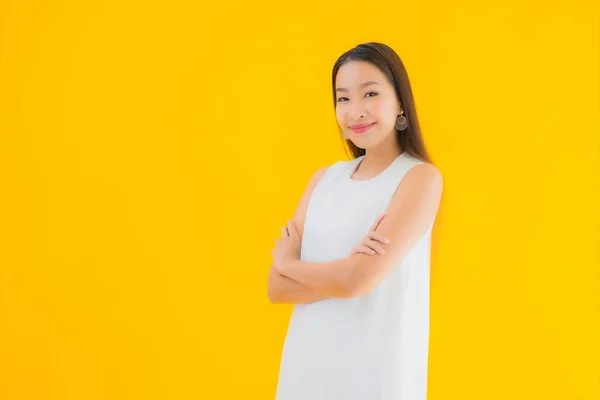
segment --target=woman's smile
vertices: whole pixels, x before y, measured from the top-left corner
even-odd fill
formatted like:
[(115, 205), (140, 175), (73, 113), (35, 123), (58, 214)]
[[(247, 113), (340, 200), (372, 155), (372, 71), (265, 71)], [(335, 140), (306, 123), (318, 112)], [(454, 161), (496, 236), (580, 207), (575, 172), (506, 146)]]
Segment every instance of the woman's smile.
[(361, 134), (369, 130), (375, 123), (370, 123), (372, 124), (359, 124), (351, 126), (350, 127), (350, 128), (354, 133)]

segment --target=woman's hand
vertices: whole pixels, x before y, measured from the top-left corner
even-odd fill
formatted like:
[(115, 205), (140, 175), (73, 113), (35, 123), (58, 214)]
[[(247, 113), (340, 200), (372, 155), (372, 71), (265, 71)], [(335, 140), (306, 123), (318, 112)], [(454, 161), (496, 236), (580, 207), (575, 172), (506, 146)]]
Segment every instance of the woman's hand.
[(376, 221), (370, 229), (367, 235), (355, 246), (351, 250), (350, 255), (361, 253), (371, 255), (375, 255), (376, 253), (383, 254), (385, 253), (385, 251), (382, 244), (386, 244), (389, 243), (389, 239), (388, 239), (381, 234), (375, 231), (379, 224), (384, 218), (385, 214), (382, 214)]
[(286, 262), (300, 260), (301, 251), (301, 242), (295, 225), (293, 220), (288, 220), (287, 226), (281, 227), (282, 234), (282, 238), (276, 239), (276, 248), (272, 250), (273, 259), (275, 268), (280, 271)]

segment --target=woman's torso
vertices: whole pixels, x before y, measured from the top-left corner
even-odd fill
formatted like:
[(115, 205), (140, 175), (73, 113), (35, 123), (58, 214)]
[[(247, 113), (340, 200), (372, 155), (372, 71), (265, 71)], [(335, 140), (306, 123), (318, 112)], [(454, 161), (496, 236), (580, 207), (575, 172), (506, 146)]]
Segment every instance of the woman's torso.
[[(374, 290), (365, 295), (348, 299), (330, 299), (294, 306), (283, 350), (277, 392), (277, 400), (331, 400), (396, 399), (425, 400), (429, 327), (429, 272), (431, 227), (407, 255)], [(321, 262), (347, 257), (352, 247), (364, 237), (377, 218), (384, 213), (402, 178), (410, 168), (423, 162), (405, 152), (396, 158), (387, 169), (375, 177), (367, 180), (354, 180), (350, 176), (363, 157), (332, 164), (315, 188), (308, 205), (302, 241), (301, 260)]]

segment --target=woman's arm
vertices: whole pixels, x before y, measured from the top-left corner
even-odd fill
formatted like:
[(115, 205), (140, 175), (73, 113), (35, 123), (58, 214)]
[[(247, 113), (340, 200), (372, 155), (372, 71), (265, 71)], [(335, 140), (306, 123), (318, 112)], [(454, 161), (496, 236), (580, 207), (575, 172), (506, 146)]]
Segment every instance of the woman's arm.
[(378, 285), (392, 269), (396, 265), (405, 257), (433, 223), (439, 206), (442, 189), (442, 176), (433, 164), (419, 164), (406, 173), (385, 212), (386, 216), (376, 230), (389, 239), (385, 254), (374, 256), (363, 254), (356, 254), (329, 262), (316, 263), (299, 260), (291, 261), (277, 267), (277, 272), (317, 292), (329, 293), (336, 297), (353, 297), (368, 293)]
[[(330, 297), (327, 292), (317, 292), (299, 283), (288, 277), (283, 276), (277, 272), (272, 264), (269, 272), (268, 281), (268, 297), (272, 303), (290, 303), (299, 304), (308, 303), (321, 300)], [(300, 238), (302, 240), (306, 215), (310, 198), (315, 187), (327, 171), (328, 167), (323, 167), (316, 171), (311, 178), (300, 200), (293, 217), (293, 220)]]
[(310, 303), (328, 298), (329, 296), (316, 293), (316, 292), (278, 273), (272, 264), (269, 275), (268, 282), (268, 292), (269, 300), (273, 303), (305, 304)]

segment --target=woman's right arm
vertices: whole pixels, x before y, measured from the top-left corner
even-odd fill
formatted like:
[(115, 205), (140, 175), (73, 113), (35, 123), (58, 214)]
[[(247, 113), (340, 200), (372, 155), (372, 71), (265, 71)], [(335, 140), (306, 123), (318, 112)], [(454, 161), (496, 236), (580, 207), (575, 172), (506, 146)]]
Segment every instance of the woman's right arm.
[[(289, 278), (279, 274), (271, 264), (268, 280), (268, 294), (269, 300), (273, 303), (281, 303), (304, 304), (325, 299), (329, 297), (318, 293)], [(328, 167), (322, 167), (316, 172), (312, 176), (301, 198), (293, 217), (293, 220), (298, 232), (299, 236), (302, 242), (305, 221), (309, 201), (315, 187), (327, 171)]]
[(321, 295), (289, 278), (279, 274), (272, 265), (270, 271), (268, 281), (268, 292), (269, 300), (273, 303), (306, 304), (327, 298), (329, 296)]

